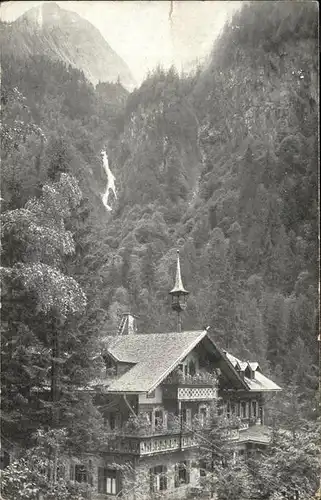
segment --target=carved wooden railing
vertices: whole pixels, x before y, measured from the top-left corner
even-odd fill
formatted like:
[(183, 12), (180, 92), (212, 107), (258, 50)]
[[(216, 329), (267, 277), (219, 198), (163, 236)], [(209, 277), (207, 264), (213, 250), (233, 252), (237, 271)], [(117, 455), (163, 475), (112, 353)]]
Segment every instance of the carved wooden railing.
[(182, 401), (205, 401), (217, 398), (217, 378), (216, 374), (205, 371), (198, 371), (194, 376), (186, 375), (179, 371), (176, 371), (168, 376), (163, 383), (163, 397), (166, 399), (176, 399)]
[(142, 456), (150, 455), (180, 450), (197, 446), (198, 443), (194, 437), (192, 432), (186, 433), (169, 433), (168, 434), (144, 436), (115, 436), (107, 445), (105, 450), (114, 453), (128, 454)]

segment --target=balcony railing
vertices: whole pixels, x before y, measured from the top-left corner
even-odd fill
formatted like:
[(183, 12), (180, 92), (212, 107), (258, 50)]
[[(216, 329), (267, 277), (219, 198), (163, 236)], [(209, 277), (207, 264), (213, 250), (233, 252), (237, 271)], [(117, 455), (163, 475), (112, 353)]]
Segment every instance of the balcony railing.
[(198, 371), (194, 376), (186, 375), (179, 371), (176, 371), (166, 378), (163, 384), (163, 397), (166, 399), (176, 399), (182, 401), (205, 401), (217, 398), (217, 379), (216, 375), (205, 371)]
[[(201, 418), (196, 414), (189, 423), (182, 421), (178, 416), (168, 413), (166, 423), (153, 426), (146, 420), (143, 413), (134, 418), (130, 418), (123, 427), (110, 432), (107, 446), (104, 450), (113, 453), (130, 454), (139, 456), (143, 456), (180, 450), (197, 446), (199, 442), (197, 438), (200, 432), (211, 430), (213, 423), (210, 418)], [(222, 437), (227, 441), (237, 441), (242, 440), (244, 431), (252, 428), (249, 424), (249, 420), (243, 420), (238, 417), (230, 418), (226, 417), (225, 422), (226, 428), (224, 432), (222, 429)]]
[(140, 445), (140, 455), (149, 455), (154, 453), (158, 453), (172, 451), (181, 450), (197, 446), (197, 442), (192, 435), (182, 435), (178, 435), (166, 436), (161, 436), (148, 438), (141, 440)]
[(217, 385), (217, 377), (216, 373), (211, 373), (207, 371), (203, 370), (198, 371), (193, 375), (184, 375), (180, 370), (176, 370), (167, 377), (164, 382), (165, 385), (176, 385), (194, 387), (203, 387), (205, 386), (212, 387)]
[(188, 432), (176, 433), (168, 431), (167, 434), (160, 435), (140, 436), (135, 437), (133, 436), (114, 436), (109, 442), (107, 446), (108, 452), (117, 453), (131, 454), (141, 456), (151, 455), (165, 452), (181, 450), (197, 446), (198, 443), (194, 437), (192, 432)]

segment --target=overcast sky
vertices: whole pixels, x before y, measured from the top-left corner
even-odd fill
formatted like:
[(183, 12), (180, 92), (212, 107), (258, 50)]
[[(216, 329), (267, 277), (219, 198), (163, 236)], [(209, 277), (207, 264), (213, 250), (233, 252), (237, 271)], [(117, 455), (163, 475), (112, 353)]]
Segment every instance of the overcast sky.
[[(128, 65), (135, 79), (140, 83), (148, 71), (153, 69), (158, 63), (168, 68), (173, 62), (179, 70), (189, 68), (191, 63), (196, 60), (203, 60), (209, 53), (216, 37), (222, 28), (225, 22), (240, 5), (240, 1), (189, 1), (181, 0), (173, 2), (172, 22), (169, 21), (170, 1), (159, 1), (155, 0), (131, 1), (57, 1), (61, 8), (74, 11), (89, 21), (97, 27), (111, 46), (124, 60)], [(29, 1), (11, 1), (0, 4), (1, 18), (6, 21), (12, 21), (29, 9), (45, 2)]]

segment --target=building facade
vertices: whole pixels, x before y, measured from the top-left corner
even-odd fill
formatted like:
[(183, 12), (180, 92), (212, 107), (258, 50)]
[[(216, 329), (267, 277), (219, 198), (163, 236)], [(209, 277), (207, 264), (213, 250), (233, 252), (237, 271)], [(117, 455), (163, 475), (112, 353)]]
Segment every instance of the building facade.
[(282, 389), (265, 376), (257, 362), (243, 362), (217, 346), (206, 331), (181, 331), (181, 313), (185, 308), (187, 292), (183, 287), (178, 256), (175, 284), (172, 292), (172, 306), (177, 314), (177, 331), (168, 333), (138, 334), (135, 325), (135, 318), (129, 314), (124, 315), (117, 336), (105, 337), (102, 355), (106, 366), (105, 376), (92, 382), (91, 390), (95, 391), (96, 402), (103, 413), (110, 439), (99, 455), (90, 455), (72, 460), (69, 465), (70, 479), (80, 482), (87, 482), (92, 486), (93, 500), (122, 497), (129, 500), (161, 498), (183, 498), (197, 490), (201, 480), (208, 472), (209, 464), (204, 458), (208, 453), (209, 447), (206, 432), (213, 423), (212, 417), (213, 409), (235, 425), (230, 425), (222, 436), (233, 460), (255, 452), (268, 445), (271, 431), (265, 426), (264, 413), (264, 395)]

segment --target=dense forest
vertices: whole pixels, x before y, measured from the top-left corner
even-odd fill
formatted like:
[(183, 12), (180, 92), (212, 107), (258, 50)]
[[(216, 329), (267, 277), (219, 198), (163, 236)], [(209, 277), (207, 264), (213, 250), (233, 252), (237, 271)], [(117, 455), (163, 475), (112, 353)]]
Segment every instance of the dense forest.
[[(33, 444), (33, 433), (50, 421), (67, 429), (67, 445), (81, 451), (103, 436), (103, 420), (88, 395), (73, 390), (84, 386), (100, 372), (99, 344), (101, 337), (116, 330), (122, 312), (130, 310), (137, 315), (140, 333), (175, 330), (175, 315), (171, 313), (168, 293), (173, 284), (176, 248), (180, 249), (184, 285), (190, 293), (182, 326), (186, 330), (208, 327), (215, 342), (244, 359), (257, 360), (277, 383), (284, 387), (283, 410), (290, 421), (295, 403), (296, 425), (318, 419), (317, 333), (318, 329), (318, 38), (317, 7), (316, 3), (258, 2), (243, 6), (223, 30), (213, 49), (209, 64), (188, 75), (158, 68), (130, 95), (119, 83), (91, 85), (80, 71), (40, 55), (21, 58), (3, 56), (1, 61), (2, 153), (1, 205), (2, 213), (2, 434), (10, 441), (13, 435), (20, 445)], [(112, 212), (106, 211), (101, 199), (106, 183), (100, 152), (106, 149), (116, 181), (117, 199), (112, 199)], [(61, 340), (54, 365), (50, 349), (58, 335)], [(59, 388), (52, 383), (52, 370), (59, 370)], [(47, 388), (48, 398), (39, 398), (39, 393)], [(280, 404), (271, 401), (273, 413)]]

